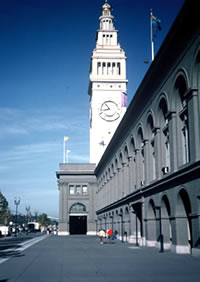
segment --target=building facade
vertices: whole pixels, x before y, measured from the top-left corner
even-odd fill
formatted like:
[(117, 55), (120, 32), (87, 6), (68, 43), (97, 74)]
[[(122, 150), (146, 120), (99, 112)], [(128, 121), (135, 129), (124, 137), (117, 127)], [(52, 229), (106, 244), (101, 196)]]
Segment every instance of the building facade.
[[(124, 118), (120, 124), (108, 147), (95, 170), (97, 181), (97, 212), (98, 226), (106, 228), (110, 226), (119, 233), (121, 240), (128, 240), (137, 244), (142, 245), (159, 247), (162, 251), (168, 249), (177, 253), (190, 253), (200, 256), (200, 131), (200, 25), (194, 1), (186, 1), (182, 9), (150, 67), (127, 110)], [(192, 19), (189, 27), (187, 22)]]
[[(111, 140), (96, 167), (94, 166), (92, 198), (96, 219), (96, 229), (110, 227), (119, 234), (119, 239), (128, 241), (138, 245), (156, 247), (163, 251), (167, 249), (177, 253), (191, 253), (200, 257), (200, 110), (200, 23), (198, 15), (198, 9), (196, 1), (186, 1), (144, 78)], [(65, 208), (64, 215), (70, 210)], [(59, 201), (63, 201), (61, 193)]]
[(59, 171), (56, 173), (58, 181), (59, 197), (59, 228), (58, 235), (80, 234), (95, 235), (96, 233), (96, 208), (95, 198), (96, 182), (96, 177), (94, 174), (95, 164), (70, 164), (66, 163), (64, 164), (60, 164)]

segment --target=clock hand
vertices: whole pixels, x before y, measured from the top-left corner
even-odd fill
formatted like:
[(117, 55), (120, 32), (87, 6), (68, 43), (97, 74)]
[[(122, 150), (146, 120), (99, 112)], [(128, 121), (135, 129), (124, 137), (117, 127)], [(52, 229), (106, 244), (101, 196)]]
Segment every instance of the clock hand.
[(104, 104), (105, 108), (104, 107), (103, 111), (109, 111), (110, 109), (110, 107), (106, 104)]

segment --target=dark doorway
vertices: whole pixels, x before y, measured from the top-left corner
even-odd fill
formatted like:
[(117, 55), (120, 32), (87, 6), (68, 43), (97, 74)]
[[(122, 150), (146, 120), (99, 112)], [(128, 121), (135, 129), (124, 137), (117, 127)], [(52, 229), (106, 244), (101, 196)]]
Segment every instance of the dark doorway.
[(70, 229), (70, 235), (81, 234), (86, 234), (87, 232), (87, 216), (70, 216), (70, 220), (69, 222), (70, 226), (69, 231)]

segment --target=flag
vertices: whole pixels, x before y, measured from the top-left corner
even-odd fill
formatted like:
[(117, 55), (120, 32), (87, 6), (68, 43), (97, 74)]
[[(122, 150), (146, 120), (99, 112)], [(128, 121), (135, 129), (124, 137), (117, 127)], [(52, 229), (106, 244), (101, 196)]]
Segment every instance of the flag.
[(128, 97), (127, 93), (123, 92), (121, 92), (121, 107), (127, 107)]
[(153, 37), (155, 37), (157, 33), (157, 31), (160, 31), (162, 29), (161, 24), (161, 20), (157, 17), (152, 14), (151, 13), (151, 17), (152, 27)]
[(70, 137), (64, 136), (64, 142), (66, 142), (69, 138)]

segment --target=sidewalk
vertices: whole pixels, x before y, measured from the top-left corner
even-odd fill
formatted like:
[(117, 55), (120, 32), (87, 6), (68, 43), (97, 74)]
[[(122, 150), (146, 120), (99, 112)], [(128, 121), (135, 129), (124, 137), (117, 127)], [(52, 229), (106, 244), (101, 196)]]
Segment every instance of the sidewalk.
[(189, 255), (177, 255), (169, 252), (163, 253), (159, 253), (159, 249), (142, 247), (138, 248), (131, 244), (125, 243), (118, 241), (113, 244), (99, 244), (99, 237), (91, 236), (76, 236), (60, 237), (52, 235), (24, 251), (16, 257), (12, 257), (7, 261), (0, 265), (0, 281), (5, 280), (9, 281), (32, 282), (66, 282), (100, 282), (104, 281), (109, 282), (172, 282), (199, 282), (200, 272), (200, 260)]

